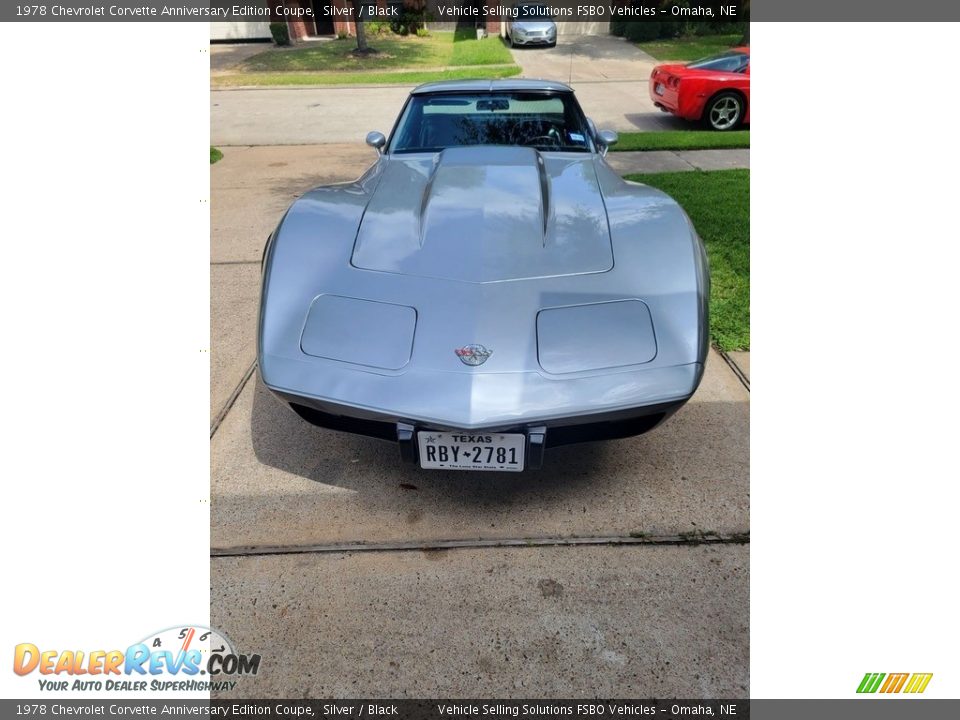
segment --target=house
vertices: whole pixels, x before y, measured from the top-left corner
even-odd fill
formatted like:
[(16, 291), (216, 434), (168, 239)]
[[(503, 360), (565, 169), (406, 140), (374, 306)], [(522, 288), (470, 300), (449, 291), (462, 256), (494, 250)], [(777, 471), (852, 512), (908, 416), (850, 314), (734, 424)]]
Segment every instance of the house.
[[(350, 11), (354, 4), (349, 0), (260, 0), (264, 7), (270, 8), (270, 21), (211, 22), (211, 42), (245, 42), (272, 41), (270, 22), (287, 22), (290, 40), (297, 42), (313, 38), (332, 37), (342, 33), (355, 36), (355, 27)], [(438, 0), (375, 0), (378, 8), (396, 7), (398, 13), (404, 11), (424, 14), (429, 19), (425, 24), (429, 30), (452, 30), (459, 24), (466, 22), (477, 27), (484, 27), (489, 34), (502, 34), (506, 18), (492, 11), (513, 4), (514, 0), (460, 0), (460, 7), (474, 7), (477, 20), (444, 20), (438, 9)], [(586, 22), (567, 21), (558, 23), (559, 35), (608, 34), (609, 22)], [(450, 0), (445, 0), (444, 5), (449, 8), (452, 4)], [(611, 0), (613, 4), (620, 4), (626, 0)]]
[[(290, 38), (294, 43), (316, 37), (330, 37), (343, 33), (355, 36), (355, 24), (351, 18), (353, 3), (349, 0), (268, 0), (263, 4), (271, 9), (270, 21), (254, 22), (211, 22), (211, 42), (251, 42), (271, 40), (270, 22), (287, 22)], [(396, 12), (425, 12), (427, 17), (438, 18), (437, 0), (376, 0), (376, 5), (383, 10), (392, 6), (397, 8)], [(480, 8), (499, 6), (495, 0), (462, 0), (462, 4), (476, 6), (483, 20), (482, 25), (490, 34), (499, 34), (501, 26), (500, 18), (488, 12), (484, 14)], [(436, 29), (449, 25), (451, 30), (456, 23), (436, 23)], [(428, 27), (435, 25), (428, 22)]]

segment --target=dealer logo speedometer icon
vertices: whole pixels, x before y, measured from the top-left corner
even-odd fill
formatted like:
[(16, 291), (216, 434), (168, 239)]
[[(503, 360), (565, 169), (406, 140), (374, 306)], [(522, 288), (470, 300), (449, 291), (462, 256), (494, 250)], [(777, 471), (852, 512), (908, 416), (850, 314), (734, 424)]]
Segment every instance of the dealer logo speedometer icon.
[(165, 651), (171, 653), (172, 657), (184, 657), (192, 651), (200, 653), (199, 674), (204, 675), (209, 671), (215, 675), (214, 669), (210, 667), (213, 655), (223, 658), (236, 655), (233, 646), (225, 636), (212, 628), (200, 625), (186, 625), (170, 627), (151, 634), (141, 640), (140, 643), (147, 646), (152, 653)]
[(184, 625), (170, 627), (147, 636), (137, 646), (144, 657), (135, 657), (133, 662), (143, 667), (149, 666), (149, 673), (155, 673), (153, 657), (161, 655), (165, 658), (163, 665), (166, 672), (206, 675), (255, 675), (259, 670), (260, 655), (247, 655), (236, 652), (233, 645), (226, 636), (217, 630), (203, 625)]

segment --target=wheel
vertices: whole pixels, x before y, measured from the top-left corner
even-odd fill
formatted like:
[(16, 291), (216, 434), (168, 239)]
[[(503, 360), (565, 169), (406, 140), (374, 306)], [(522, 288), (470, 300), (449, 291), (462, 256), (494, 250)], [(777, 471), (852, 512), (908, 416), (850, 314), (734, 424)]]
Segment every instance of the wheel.
[(741, 96), (733, 92), (721, 92), (710, 100), (704, 112), (704, 119), (707, 125), (714, 130), (725, 131), (734, 129), (741, 124), (744, 114), (744, 102)]

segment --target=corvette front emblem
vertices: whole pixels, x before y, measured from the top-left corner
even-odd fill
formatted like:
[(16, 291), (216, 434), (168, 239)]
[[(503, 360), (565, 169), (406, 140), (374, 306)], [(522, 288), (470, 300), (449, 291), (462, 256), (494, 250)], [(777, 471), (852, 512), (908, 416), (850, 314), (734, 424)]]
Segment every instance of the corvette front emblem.
[(479, 344), (472, 344), (455, 349), (455, 353), (464, 364), (472, 366), (477, 366), (483, 364), (491, 355), (492, 351)]

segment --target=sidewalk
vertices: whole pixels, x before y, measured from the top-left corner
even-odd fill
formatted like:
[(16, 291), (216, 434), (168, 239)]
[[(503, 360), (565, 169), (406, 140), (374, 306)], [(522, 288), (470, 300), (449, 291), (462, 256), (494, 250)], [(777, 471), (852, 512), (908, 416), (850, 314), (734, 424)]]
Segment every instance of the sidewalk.
[(608, 164), (621, 175), (641, 173), (677, 172), (697, 170), (707, 171), (749, 168), (749, 149), (719, 149), (676, 151), (643, 151), (609, 152), (606, 157)]

